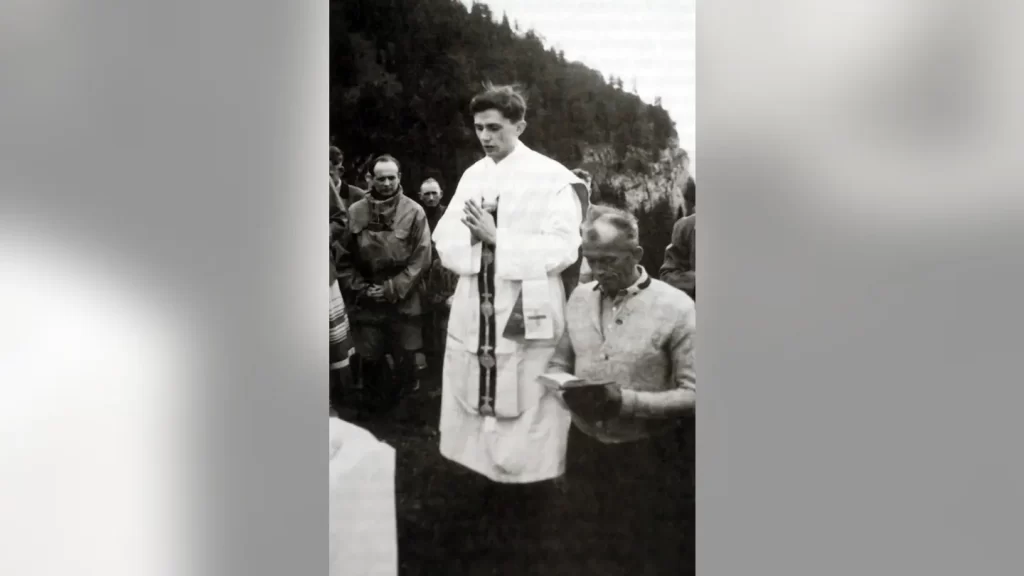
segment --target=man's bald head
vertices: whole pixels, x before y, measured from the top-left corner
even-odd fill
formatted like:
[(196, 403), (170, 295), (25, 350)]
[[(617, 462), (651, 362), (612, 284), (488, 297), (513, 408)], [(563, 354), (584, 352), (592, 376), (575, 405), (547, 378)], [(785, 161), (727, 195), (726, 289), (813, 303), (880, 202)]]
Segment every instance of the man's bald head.
[(589, 210), (583, 225), (584, 243), (590, 237), (594, 242), (619, 244), (625, 246), (636, 246), (639, 241), (639, 229), (636, 217), (624, 210), (605, 205), (595, 204)]
[(603, 288), (614, 293), (629, 286), (635, 280), (637, 267), (643, 256), (643, 249), (639, 244), (639, 232), (637, 219), (629, 212), (608, 206), (594, 205), (590, 209), (582, 228), (583, 255), (587, 260), (595, 278)]
[(623, 246), (629, 246), (628, 236), (622, 230), (606, 220), (598, 220), (584, 225), (583, 232), (583, 243), (591, 245), (596, 248), (607, 248)]

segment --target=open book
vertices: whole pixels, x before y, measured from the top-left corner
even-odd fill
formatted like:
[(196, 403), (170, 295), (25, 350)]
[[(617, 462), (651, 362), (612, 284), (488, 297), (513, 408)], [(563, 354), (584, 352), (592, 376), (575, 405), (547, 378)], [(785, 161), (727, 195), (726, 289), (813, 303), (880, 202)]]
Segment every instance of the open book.
[[(607, 385), (615, 385), (611, 382), (589, 382), (570, 374), (562, 373), (548, 373), (539, 376), (540, 382), (551, 391), (565, 394), (560, 396), (563, 404), (574, 416), (592, 426), (601, 426), (601, 418), (593, 413), (593, 402), (605, 398), (605, 393), (600, 389)], [(586, 408), (589, 404), (591, 408)]]
[(540, 382), (551, 391), (559, 392), (569, 389), (604, 386), (612, 382), (590, 382), (567, 373), (547, 373), (539, 376)]

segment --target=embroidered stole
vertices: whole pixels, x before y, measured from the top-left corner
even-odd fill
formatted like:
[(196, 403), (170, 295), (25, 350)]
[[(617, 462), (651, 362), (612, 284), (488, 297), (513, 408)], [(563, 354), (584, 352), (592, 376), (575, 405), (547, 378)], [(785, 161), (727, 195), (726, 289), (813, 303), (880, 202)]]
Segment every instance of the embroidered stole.
[[(496, 337), (496, 322), (494, 302), (495, 280), (495, 251), (493, 246), (481, 242), (481, 265), (478, 277), (479, 306), (480, 314), (478, 361), (480, 365), (479, 398), (478, 412), (483, 416), (495, 416), (495, 403), (497, 387), (497, 360), (495, 355)], [(497, 206), (487, 209), (493, 216), (497, 225)]]

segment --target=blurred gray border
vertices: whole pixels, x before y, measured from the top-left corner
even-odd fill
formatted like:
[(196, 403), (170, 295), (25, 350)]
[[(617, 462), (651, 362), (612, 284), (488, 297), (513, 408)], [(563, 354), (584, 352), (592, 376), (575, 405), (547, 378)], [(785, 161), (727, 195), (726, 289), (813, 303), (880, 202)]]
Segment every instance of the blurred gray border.
[(698, 412), (698, 575), (1024, 574), (1017, 535), (1021, 534), (1020, 408), (1024, 394), (1020, 357), (1022, 216), (1018, 165), (1022, 149), (1019, 35), (1011, 30), (1024, 11), (1013, 3), (836, 3), (786, 2), (771, 6), (744, 2), (701, 2), (698, 8), (698, 136), (701, 166), (698, 241), (700, 404)]
[[(860, 4), (846, 13), (791, 1), (766, 13), (740, 3), (703, 3), (698, 8), (698, 137), (701, 158), (699, 247), (701, 395), (698, 423), (698, 570), (700, 574), (1019, 574), (1021, 521), (1020, 420), (1020, 215), (1012, 159), (1021, 139), (994, 131), (1020, 117), (977, 90), (1013, 91), (1011, 55), (1022, 53), (1005, 23), (1021, 21), (1011, 4), (979, 3), (966, 12), (952, 3), (907, 6)], [(180, 387), (193, 404), (177, 432), (195, 442), (181, 471), (182, 506), (190, 515), (188, 574), (321, 574), (326, 566), (326, 379), (323, 173), (327, 140), (327, 2), (89, 2), (38, 0), (4, 6), (0, 26), (2, 215), (62, 243), (133, 271), (124, 281), (160, 286), (160, 300), (189, 321), (203, 373)], [(972, 63), (934, 67), (929, 55), (977, 55)], [(943, 85), (949, 70), (975, 76)]]
[[(180, 574), (272, 576), (326, 573), (327, 560), (327, 359), (325, 307), (328, 295), (326, 201), (322, 193), (328, 140), (328, 1), (312, 0), (282, 3), (180, 0), (172, 2), (35, 0), (5, 4), (0, 11), (0, 142), (0, 215), (90, 266), (105, 261), (124, 274), (113, 282), (139, 287), (153, 286), (161, 312), (185, 319), (198, 373), (174, 390), (188, 404), (172, 433), (188, 440), (173, 498), (188, 524), (181, 527)], [(94, 568), (82, 557), (80, 569)]]

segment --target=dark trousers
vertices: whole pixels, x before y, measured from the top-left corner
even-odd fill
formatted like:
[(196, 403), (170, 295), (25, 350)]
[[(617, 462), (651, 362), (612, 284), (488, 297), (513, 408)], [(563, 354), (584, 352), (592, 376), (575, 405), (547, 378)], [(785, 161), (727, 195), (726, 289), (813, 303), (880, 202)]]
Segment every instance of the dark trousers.
[(403, 390), (411, 388), (418, 378), (415, 357), (422, 348), (422, 329), (419, 318), (395, 314), (381, 318), (365, 318), (353, 315), (356, 348), (360, 357), (358, 375), (362, 379), (364, 399), (368, 400), (371, 408), (385, 410), (393, 408), (400, 400)]
[(423, 348), (424, 352), (432, 357), (439, 358), (443, 357), (447, 335), (447, 325), (449, 310), (443, 304), (430, 306), (424, 311), (422, 323), (423, 329)]
[(568, 448), (567, 480), (580, 537), (571, 553), (580, 560), (580, 573), (588, 573), (587, 564), (593, 565), (592, 573), (606, 574), (675, 576), (694, 573), (694, 519), (692, 419), (676, 430), (651, 439), (619, 444), (605, 444), (584, 434), (574, 426), (570, 433)]
[(343, 368), (330, 370), (329, 393), (329, 397), (330, 407), (335, 410), (344, 407), (345, 391), (351, 387), (352, 377), (352, 367), (351, 363), (356, 358), (350, 358), (350, 365)]

